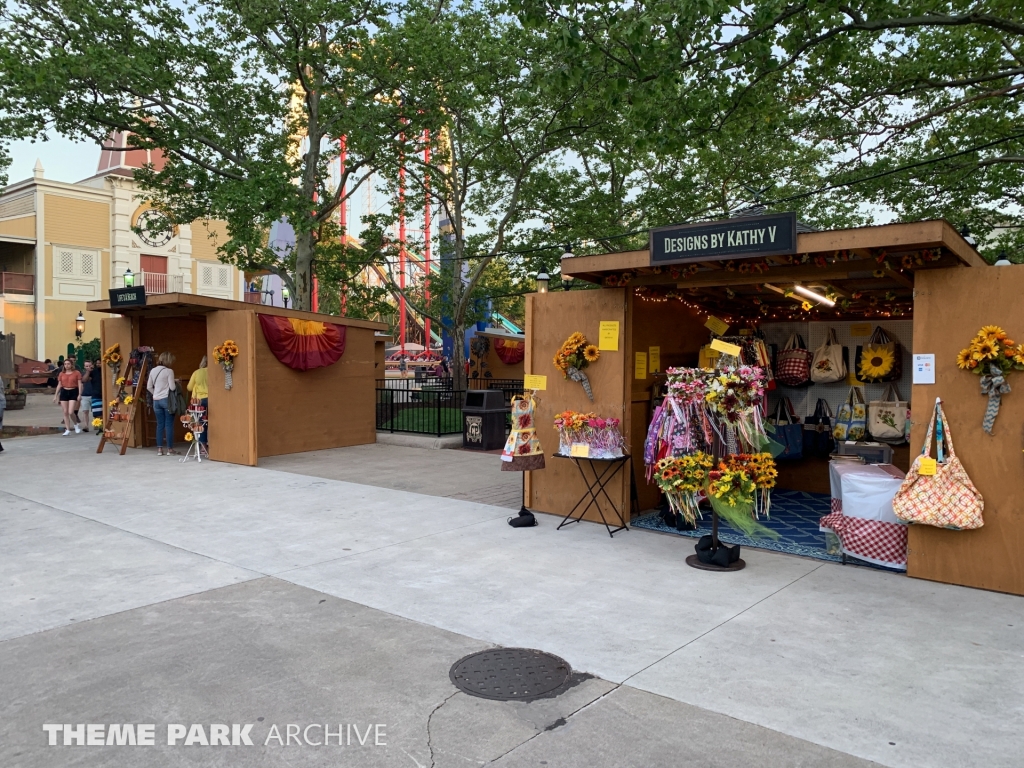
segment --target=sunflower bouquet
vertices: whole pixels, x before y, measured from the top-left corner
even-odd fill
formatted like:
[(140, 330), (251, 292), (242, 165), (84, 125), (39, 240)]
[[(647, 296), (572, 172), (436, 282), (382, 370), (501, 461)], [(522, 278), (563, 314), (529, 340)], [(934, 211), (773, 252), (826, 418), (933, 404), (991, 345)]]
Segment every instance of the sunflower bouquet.
[(754, 483), (756, 489), (753, 514), (755, 518), (770, 517), (770, 492), (775, 486), (778, 475), (776, 464), (771, 454), (767, 452), (752, 454), (734, 454), (725, 456), (723, 461), (729, 469), (745, 471)]
[(959, 352), (957, 359), (959, 369), (969, 371), (981, 377), (981, 393), (988, 396), (989, 400), (983, 420), (983, 429), (990, 435), (1001, 404), (1001, 396), (1010, 392), (1010, 387), (1006, 380), (1006, 374), (1014, 370), (1024, 370), (1024, 344), (1018, 346), (1000, 326), (988, 325), (981, 328), (968, 347)]
[(762, 416), (762, 406), (764, 402), (764, 373), (761, 367), (743, 365), (737, 367), (725, 366), (709, 374), (705, 399), (706, 404), (723, 438), (733, 429), (742, 446), (750, 450), (759, 450), (767, 444), (768, 440)]
[(233, 385), (232, 371), (233, 371), (235, 358), (239, 355), (239, 348), (233, 340), (228, 339), (220, 345), (213, 347), (213, 355), (214, 359), (223, 369), (225, 373), (225, 389), (230, 390)]
[(714, 465), (713, 456), (704, 452), (697, 452), (692, 454), (678, 457), (666, 457), (657, 463), (654, 478), (658, 486), (665, 495), (671, 509), (692, 524), (700, 517), (698, 501), (706, 486), (709, 472)]
[(107, 348), (102, 357), (102, 362), (110, 368), (115, 385), (117, 385), (118, 375), (120, 371), (120, 366), (122, 359), (119, 342)]
[(553, 359), (554, 365), (563, 373), (563, 377), (581, 383), (589, 399), (593, 401), (593, 392), (588, 378), (582, 371), (600, 358), (600, 352), (597, 346), (589, 343), (584, 335), (579, 332), (574, 332), (563, 344)]

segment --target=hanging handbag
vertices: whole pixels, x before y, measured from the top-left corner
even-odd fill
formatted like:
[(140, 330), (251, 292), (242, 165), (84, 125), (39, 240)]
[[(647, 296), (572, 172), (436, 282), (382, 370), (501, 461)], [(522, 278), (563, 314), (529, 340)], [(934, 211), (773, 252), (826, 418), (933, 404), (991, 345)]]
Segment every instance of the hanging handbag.
[(864, 346), (857, 346), (855, 362), (855, 375), (858, 380), (870, 383), (881, 383), (894, 381), (899, 379), (901, 374), (902, 354), (899, 343), (891, 338), (880, 326), (876, 326), (872, 335)]
[(774, 414), (768, 421), (774, 428), (773, 439), (783, 445), (783, 450), (776, 458), (780, 460), (787, 459), (801, 459), (803, 455), (803, 428), (793, 413), (792, 405), (788, 398), (779, 398)]
[(805, 455), (827, 459), (833, 451), (835, 445), (832, 431), (833, 414), (827, 401), (823, 398), (818, 398), (814, 413), (804, 419), (803, 438), (803, 451)]
[(903, 401), (898, 390), (894, 384), (889, 383), (883, 393), (881, 400), (868, 402), (868, 430), (873, 439), (901, 445), (905, 440), (905, 433), (907, 410), (907, 401)]
[(833, 430), (833, 436), (838, 441), (851, 441), (855, 442), (863, 439), (866, 431), (866, 410), (862, 393), (858, 387), (851, 387), (847, 400), (840, 408), (835, 420), (835, 426)]
[(827, 339), (814, 353), (811, 364), (810, 375), (812, 382), (821, 384), (838, 382), (846, 379), (847, 371), (843, 348), (838, 342), (834, 329), (830, 327)]
[[(937, 398), (926, 436), (922, 454), (915, 459), (893, 501), (893, 508), (897, 518), (905, 522), (959, 530), (977, 529), (983, 526), (983, 498), (971, 481), (955, 453), (951, 436), (941, 405), (941, 400)], [(931, 458), (931, 441), (934, 428), (936, 435), (937, 463), (934, 474), (924, 474), (920, 472), (922, 460)], [(944, 459), (943, 441), (950, 451), (948, 460)]]
[(775, 377), (779, 383), (788, 386), (801, 386), (809, 382), (811, 354), (800, 335), (793, 333), (789, 338), (783, 350), (778, 353)]

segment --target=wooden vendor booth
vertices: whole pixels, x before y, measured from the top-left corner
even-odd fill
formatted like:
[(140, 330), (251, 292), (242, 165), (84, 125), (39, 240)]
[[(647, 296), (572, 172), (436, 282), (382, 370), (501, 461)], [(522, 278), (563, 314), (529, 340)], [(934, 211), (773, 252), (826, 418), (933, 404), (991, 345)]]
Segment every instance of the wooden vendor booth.
[[(1024, 497), (1017, 486), (1024, 464), (1024, 345), (1003, 350), (1020, 365), (1006, 373), (997, 419), (989, 434), (982, 426), (992, 399), (966, 357), (957, 360), (981, 328), (998, 327), (1006, 345), (1024, 341), (1024, 266), (989, 266), (948, 221), (929, 221), (815, 232), (790, 214), (758, 214), (652, 231), (650, 249), (562, 259), (562, 274), (601, 288), (529, 295), (526, 305), (525, 373), (548, 376), (546, 390), (538, 392), (536, 420), (540, 442), (549, 455), (559, 450), (559, 433), (552, 425), (557, 415), (568, 410), (619, 419), (629, 464), (608, 482), (599, 503), (609, 523), (640, 525), (660, 503), (662, 492), (649, 479), (644, 455), (647, 432), (666, 384), (666, 368), (714, 366), (711, 342), (736, 349), (756, 338), (771, 360), (763, 369), (776, 372), (765, 393), (764, 416), (785, 426), (794, 416), (806, 450), (777, 456), (778, 477), (772, 499), (825, 504), (812, 509), (815, 541), (826, 541), (816, 522), (837, 507), (835, 471), (854, 463), (894, 488), (920, 452), (939, 397), (958, 456), (984, 502), (984, 525), (970, 531), (915, 524), (902, 527), (904, 566), (909, 576), (1024, 595)], [(845, 404), (863, 398), (868, 403), (894, 401), (905, 404), (886, 445), (866, 435), (861, 442), (837, 440), (813, 456), (815, 423), (824, 420), (830, 435)], [(587, 491), (586, 484), (570, 460), (553, 460), (527, 477), (527, 505), (533, 510), (565, 515)], [(804, 356), (809, 364), (831, 348), (845, 371), (790, 386), (778, 376), (780, 359)], [(575, 331), (600, 350), (583, 371), (593, 395), (559, 368), (557, 356)], [(865, 375), (878, 360), (861, 350), (888, 349), (888, 379)], [(682, 555), (692, 553), (695, 533), (679, 540)], [(584, 519), (601, 521), (593, 506)]]
[(470, 341), (470, 351), (468, 385), (470, 389), (486, 389), (488, 380), (523, 380), (525, 349), (525, 335), (515, 334), (500, 328), (490, 328), (484, 331), (477, 331)]
[[(150, 347), (154, 356), (167, 351), (176, 357), (172, 370), (183, 389), (204, 355), (208, 357), (209, 406), (208, 411), (209, 456), (215, 460), (254, 466), (260, 457), (371, 443), (376, 441), (374, 410), (374, 379), (383, 375), (375, 332), (387, 329), (384, 324), (186, 294), (163, 294), (144, 297), (141, 305), (111, 307), (111, 301), (91, 302), (88, 310), (118, 315), (101, 321), (101, 342), (105, 350), (117, 343), (126, 362), (130, 351)], [(155, 420), (150, 408), (140, 408), (128, 434), (129, 447), (155, 445)], [(214, 360), (213, 349), (231, 339), (238, 350), (231, 373), (231, 389), (226, 388), (226, 371)], [(104, 403), (109, 403), (119, 390), (109, 369), (104, 371)], [(185, 436), (182, 425), (175, 423), (175, 442), (180, 445)]]

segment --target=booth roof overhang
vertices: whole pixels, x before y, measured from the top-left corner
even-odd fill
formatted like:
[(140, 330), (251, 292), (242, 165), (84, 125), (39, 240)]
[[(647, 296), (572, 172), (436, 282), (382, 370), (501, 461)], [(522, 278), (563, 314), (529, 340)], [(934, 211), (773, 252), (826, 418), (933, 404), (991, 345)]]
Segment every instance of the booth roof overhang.
[(315, 313), (182, 293), (147, 295), (145, 305), (111, 308), (109, 300), (94, 301), (87, 304), (87, 310), (92, 311), (134, 317), (149, 318), (204, 315), (216, 311), (241, 311), (320, 322), (333, 323), (355, 328), (364, 328), (376, 331), (386, 331), (390, 329), (387, 324), (338, 316)]
[[(653, 264), (649, 249), (564, 258), (560, 265), (564, 275), (606, 287), (632, 286), (641, 297), (657, 300), (677, 299), (730, 319), (814, 319), (818, 316), (908, 317), (912, 314), (915, 271), (935, 269), (990, 266), (954, 227), (943, 219), (836, 230), (797, 233), (794, 253), (781, 255), (727, 254), (718, 259), (672, 264)], [(805, 297), (794, 291), (795, 285), (835, 299), (835, 308), (810, 300), (811, 310), (800, 307)]]

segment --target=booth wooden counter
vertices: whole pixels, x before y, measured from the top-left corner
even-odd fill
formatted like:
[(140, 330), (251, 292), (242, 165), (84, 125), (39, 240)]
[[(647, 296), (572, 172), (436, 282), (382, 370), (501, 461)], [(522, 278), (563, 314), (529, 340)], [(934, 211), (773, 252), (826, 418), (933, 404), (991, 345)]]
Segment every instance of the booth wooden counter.
[[(101, 340), (104, 350), (118, 342), (126, 360), (129, 351), (142, 345), (175, 355), (175, 376), (186, 383), (204, 355), (208, 356), (210, 453), (211, 459), (253, 466), (262, 457), (376, 442), (374, 379), (384, 376), (375, 332), (387, 329), (384, 324), (186, 294), (148, 295), (146, 305), (111, 309), (109, 301), (90, 302), (89, 311), (121, 315), (101, 321)], [(345, 351), (333, 365), (304, 371), (292, 369), (275, 358), (260, 326), (258, 314), (345, 326)], [(232, 390), (225, 389), (225, 371), (213, 360), (212, 349), (229, 338), (236, 342), (241, 353), (234, 363)], [(155, 444), (153, 432), (138, 419), (128, 445)], [(113, 398), (113, 384), (108, 370), (104, 370), (104, 402)], [(184, 438), (180, 425), (176, 425), (176, 442)]]
[[(641, 509), (653, 508), (660, 494), (644, 476), (643, 445), (651, 415), (652, 389), (661, 379), (636, 369), (636, 354), (660, 346), (661, 368), (696, 365), (699, 348), (711, 338), (705, 324), (711, 314), (739, 327), (748, 322), (786, 321), (802, 311), (799, 303), (775, 288), (791, 289), (796, 283), (843, 297), (833, 310), (821, 308), (820, 321), (899, 319), (913, 323), (913, 336), (900, 341), (915, 353), (935, 355), (936, 384), (910, 386), (911, 371), (903, 371), (903, 395), (910, 389), (913, 414), (910, 455), (920, 452), (932, 404), (941, 396), (960, 459), (985, 501), (984, 526), (976, 531), (955, 531), (916, 525), (909, 528), (909, 576), (1024, 595), (1024, 495), (1019, 488), (1024, 459), (1021, 426), (1024, 421), (1024, 373), (1007, 375), (1013, 391), (1004, 396), (993, 436), (981, 430), (987, 399), (980, 394), (979, 377), (957, 369), (957, 354), (983, 325), (1001, 325), (1017, 342), (1024, 340), (1024, 266), (990, 267), (947, 221), (929, 221), (824, 232), (796, 232), (790, 254), (731, 253), (684, 262), (655, 263), (649, 250), (574, 257), (562, 261), (562, 274), (600, 286), (599, 290), (558, 291), (527, 296), (525, 373), (546, 375), (548, 383), (537, 407), (538, 434), (548, 455), (558, 448), (558, 438), (552, 423), (555, 414), (568, 409), (621, 418)], [(570, 332), (579, 331), (596, 344), (601, 321), (620, 322), (619, 351), (606, 351), (585, 371), (593, 385), (595, 400), (590, 403), (580, 385), (563, 379), (551, 360)], [(529, 473), (527, 483), (528, 507), (564, 516), (585, 490), (569, 462), (549, 462), (546, 470)], [(629, 509), (629, 473), (609, 486), (619, 508)], [(756, 219), (735, 218), (735, 226), (756, 226)], [(743, 267), (743, 260), (757, 258), (757, 268)]]

